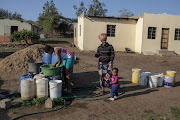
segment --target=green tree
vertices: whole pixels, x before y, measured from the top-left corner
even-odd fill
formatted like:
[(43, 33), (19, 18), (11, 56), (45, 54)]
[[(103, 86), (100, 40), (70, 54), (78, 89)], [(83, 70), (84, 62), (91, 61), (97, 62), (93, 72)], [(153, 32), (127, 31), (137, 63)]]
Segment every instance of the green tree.
[(61, 16), (58, 12), (58, 9), (56, 8), (54, 3), (53, 0), (50, 1), (52, 2), (47, 1), (44, 5), (43, 8), (43, 12), (39, 14), (38, 21), (39, 25), (43, 26), (43, 27), (46, 32), (53, 30), (58, 27), (59, 21), (59, 20)]
[(23, 20), (22, 15), (16, 12), (13, 13), (9, 11), (2, 8), (0, 8), (0, 17), (9, 18), (15, 19), (18, 20)]
[(78, 18), (79, 14), (80, 16), (82, 12), (87, 10), (85, 6), (84, 7), (84, 3), (83, 0), (80, 4), (79, 8), (78, 9), (76, 5), (73, 5), (73, 7), (76, 11), (76, 13), (75, 13), (77, 16)]
[(135, 14), (130, 11), (126, 9), (123, 9), (119, 11), (121, 15), (120, 16), (124, 17), (128, 17), (135, 16), (133, 15)]
[(92, 4), (90, 6), (89, 4), (89, 9), (87, 14), (90, 16), (104, 16), (102, 17), (106, 16), (106, 14), (108, 10), (103, 8), (106, 6), (105, 3), (101, 3), (97, 0), (93, 0)]

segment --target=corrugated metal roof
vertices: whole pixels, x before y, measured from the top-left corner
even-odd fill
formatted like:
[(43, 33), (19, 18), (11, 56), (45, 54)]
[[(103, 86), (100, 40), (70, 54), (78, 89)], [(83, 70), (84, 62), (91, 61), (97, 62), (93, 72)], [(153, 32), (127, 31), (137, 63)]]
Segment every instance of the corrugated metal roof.
[(4, 17), (0, 17), (0, 19), (4, 19), (17, 20), (18, 21), (27, 23), (33, 26), (35, 26), (39, 28), (39, 26), (32, 23), (21, 20), (19, 20), (11, 18)]

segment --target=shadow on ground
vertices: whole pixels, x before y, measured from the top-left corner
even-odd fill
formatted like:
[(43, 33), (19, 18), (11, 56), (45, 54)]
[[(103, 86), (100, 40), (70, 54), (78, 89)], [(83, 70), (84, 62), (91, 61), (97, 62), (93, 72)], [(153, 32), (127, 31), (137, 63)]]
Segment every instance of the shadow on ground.
[(49, 40), (47, 41), (39, 41), (42, 42), (44, 44), (68, 44), (71, 43), (67, 41), (63, 41), (53, 40)]
[(15, 52), (0, 52), (0, 58), (4, 58), (14, 53)]
[[(8, 116), (8, 110), (4, 109), (1, 109), (0, 107), (0, 120), (10, 120), (10, 118)], [(0, 90), (3, 83), (3, 79), (2, 81), (0, 77)], [(1, 100), (1, 99), (0, 98), (0, 100)]]

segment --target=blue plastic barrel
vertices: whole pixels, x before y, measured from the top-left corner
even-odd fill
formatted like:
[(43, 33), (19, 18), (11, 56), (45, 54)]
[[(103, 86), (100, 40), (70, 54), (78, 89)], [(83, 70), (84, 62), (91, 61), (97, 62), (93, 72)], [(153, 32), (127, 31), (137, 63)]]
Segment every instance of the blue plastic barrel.
[(19, 88), (21, 94), (21, 80), (28, 78), (33, 78), (31, 74), (26, 74), (21, 76), (20, 75)]
[(51, 64), (52, 54), (51, 54), (44, 52), (43, 57), (43, 62), (46, 64)]
[(56, 63), (58, 59), (55, 53), (52, 54), (52, 59), (51, 64), (55, 64)]

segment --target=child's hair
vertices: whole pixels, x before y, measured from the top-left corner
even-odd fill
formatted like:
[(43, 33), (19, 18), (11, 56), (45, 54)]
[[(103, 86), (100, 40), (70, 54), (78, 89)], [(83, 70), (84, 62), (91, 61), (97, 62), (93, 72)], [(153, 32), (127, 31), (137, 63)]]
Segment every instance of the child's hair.
[(118, 69), (118, 68), (115, 68), (111, 69), (116, 71), (117, 74), (119, 70)]
[(47, 53), (49, 52), (51, 48), (53, 49), (51, 46), (47, 45), (46, 44), (44, 51), (45, 49), (46, 54)]

